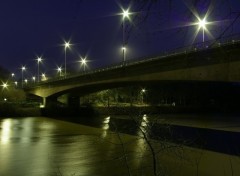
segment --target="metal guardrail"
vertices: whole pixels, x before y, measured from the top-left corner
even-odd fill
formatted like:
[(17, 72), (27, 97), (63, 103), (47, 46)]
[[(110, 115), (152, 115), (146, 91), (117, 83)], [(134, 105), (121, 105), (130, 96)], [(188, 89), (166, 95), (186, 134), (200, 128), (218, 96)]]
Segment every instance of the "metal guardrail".
[(240, 33), (236, 34), (222, 38), (217, 41), (218, 40), (211, 40), (204, 42), (196, 43), (191, 45), (178, 48), (156, 55), (145, 57), (139, 58), (132, 60), (127, 61), (124, 63), (119, 63), (111, 65), (106, 67), (94, 69), (95, 70), (87, 71), (83, 72), (72, 75), (68, 75), (65, 79), (64, 76), (60, 77), (51, 78), (45, 81), (44, 81), (26, 86), (29, 87), (35, 87), (44, 84), (61, 80), (69, 79), (91, 74), (108, 71), (120, 68), (127, 66), (130, 66), (140, 64), (147, 62), (150, 62), (154, 60), (161, 59), (168, 57), (180, 55), (193, 53), (194, 52), (198, 52), (211, 49), (225, 46), (230, 45), (232, 45), (240, 43)]

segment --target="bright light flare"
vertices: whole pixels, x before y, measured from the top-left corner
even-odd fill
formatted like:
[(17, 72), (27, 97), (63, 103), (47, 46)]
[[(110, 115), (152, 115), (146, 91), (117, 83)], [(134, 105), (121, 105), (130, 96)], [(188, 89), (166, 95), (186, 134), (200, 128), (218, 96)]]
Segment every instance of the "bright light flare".
[(82, 58), (84, 59), (80, 59), (82, 60), (80, 61), (82, 65), (86, 65), (87, 61), (86, 58)]
[(57, 73), (59, 73), (59, 76), (62, 76), (62, 67), (57, 67)]
[(22, 66), (21, 70), (24, 71), (26, 70), (26, 67), (24, 66)]
[(128, 18), (129, 18), (129, 17), (131, 13), (130, 14), (129, 9), (125, 10), (123, 8), (122, 17), (123, 15), (123, 19)]
[(66, 47), (64, 48), (69, 48), (71, 44), (69, 43), (71, 42), (65, 42), (64, 46)]
[(58, 72), (62, 72), (62, 68), (60, 67), (58, 67), (57, 70)]
[(200, 28), (206, 29), (206, 26), (208, 23), (204, 17), (203, 19), (199, 19), (199, 20), (198, 24)]
[(2, 85), (3, 89), (7, 88), (9, 85), (6, 83), (2, 83)]
[(38, 57), (37, 60), (38, 63), (42, 62), (43, 59), (40, 57)]
[(79, 62), (81, 63), (81, 67), (82, 67), (82, 65), (85, 72), (85, 68), (88, 66), (87, 62), (88, 64), (89, 60), (87, 60), (86, 56), (85, 58), (81, 58), (81, 60)]

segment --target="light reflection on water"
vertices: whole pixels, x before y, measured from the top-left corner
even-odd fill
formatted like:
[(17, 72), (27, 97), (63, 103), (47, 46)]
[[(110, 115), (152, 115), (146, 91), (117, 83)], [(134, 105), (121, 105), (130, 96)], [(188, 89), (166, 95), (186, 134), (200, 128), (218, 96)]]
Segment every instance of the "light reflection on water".
[[(109, 116), (102, 119), (102, 124), (101, 128), (95, 128), (78, 124), (40, 117), (28, 118), (4, 119), (0, 120), (0, 175), (13, 176), (31, 176), (60, 175), (64, 176), (73, 175), (81, 175), (88, 176), (97, 175), (101, 176), (116, 175), (128, 175), (127, 168), (128, 164), (132, 175), (153, 175), (152, 170), (152, 155), (146, 142), (143, 137), (143, 133), (147, 133), (150, 122), (148, 115), (143, 115), (139, 123), (140, 127), (139, 136), (133, 136), (120, 133), (114, 131), (110, 131), (112, 121), (115, 119)], [(212, 153), (206, 151), (204, 156), (201, 151), (191, 149), (186, 155), (184, 159), (175, 156), (177, 150), (183, 151), (183, 148), (175, 148), (179, 146), (168, 144), (163, 146), (167, 149), (165, 154), (161, 142), (151, 141), (156, 152), (156, 156), (161, 167), (166, 166), (166, 170), (173, 172), (178, 167), (179, 170), (172, 175), (177, 175), (181, 172), (184, 176), (191, 176), (196, 174), (196, 170), (202, 169), (195, 165), (191, 158), (201, 155), (201, 160), (203, 160), (204, 166), (212, 165), (213, 158), (217, 156), (219, 165), (216, 164), (216, 169), (225, 162), (225, 157), (229, 162), (229, 156)], [(240, 160), (232, 160), (232, 166), (236, 173), (237, 166), (235, 161)], [(183, 164), (187, 165), (188, 170), (181, 169)], [(202, 168), (203, 173), (206, 175), (206, 168)], [(166, 162), (160, 162), (160, 158), (164, 158)], [(219, 170), (215, 175), (221, 175)]]
[(108, 130), (110, 121), (110, 117), (106, 117), (103, 121), (104, 123), (101, 129), (93, 128), (67, 122), (44, 118), (39, 118), (2, 119), (0, 122), (1, 127), (0, 132), (1, 139), (0, 144), (1, 145), (0, 152), (0, 175), (16, 175), (20, 176), (33, 175), (113, 175), (125, 175), (127, 173), (124, 160), (122, 158), (122, 148), (119, 144), (119, 141), (114, 134), (108, 135)]
[(148, 130), (147, 132), (149, 123), (148, 117), (149, 118), (146, 114), (144, 114), (141, 119), (140, 125), (139, 128), (140, 128), (137, 133), (139, 136), (142, 136), (144, 132), (147, 136), (148, 134)]
[(107, 135), (108, 130), (110, 126), (109, 127), (110, 120), (110, 116), (103, 118), (102, 125), (102, 130), (103, 128), (102, 134), (102, 138), (105, 138)]
[(10, 131), (11, 133), (10, 129), (11, 125), (11, 121), (8, 119), (4, 121), (1, 126), (1, 144), (5, 144), (8, 142), (10, 135)]

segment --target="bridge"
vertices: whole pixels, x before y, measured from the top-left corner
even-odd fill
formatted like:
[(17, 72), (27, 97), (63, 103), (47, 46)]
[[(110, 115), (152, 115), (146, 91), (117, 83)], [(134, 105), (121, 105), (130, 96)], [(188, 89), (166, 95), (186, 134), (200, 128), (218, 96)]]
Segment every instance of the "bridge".
[(204, 47), (198, 48), (194, 47), (190, 49), (161, 56), (151, 57), (135, 62), (128, 62), (121, 64), (74, 75), (70, 75), (65, 78), (56, 78), (41, 82), (33, 86), (24, 88), (26, 92), (43, 98), (43, 105), (46, 106), (48, 102), (55, 101), (60, 96), (64, 94), (77, 92), (78, 96), (83, 95), (102, 90), (119, 87), (134, 85), (143, 85), (147, 83), (166, 81), (197, 81), (202, 82), (206, 81), (215, 82), (240, 82), (240, 41), (235, 41), (233, 40), (223, 44), (215, 43), (210, 47), (205, 44)]

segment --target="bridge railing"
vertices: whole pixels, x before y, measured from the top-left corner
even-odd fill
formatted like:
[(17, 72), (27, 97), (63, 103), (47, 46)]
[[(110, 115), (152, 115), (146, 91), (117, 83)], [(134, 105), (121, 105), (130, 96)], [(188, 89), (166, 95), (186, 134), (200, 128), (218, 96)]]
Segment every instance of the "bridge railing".
[(222, 47), (227, 45), (231, 45), (235, 44), (240, 43), (240, 33), (236, 33), (238, 34), (233, 34), (226, 37), (223, 37), (219, 39), (210, 40), (203, 42), (195, 43), (191, 45), (181, 47), (170, 50), (159, 54), (146, 57), (139, 58), (129, 61), (130, 62), (126, 64), (128, 65), (133, 65), (139, 63), (151, 61), (156, 59), (160, 59), (172, 56), (184, 54), (188, 54), (192, 52), (194, 52), (211, 49), (219, 47)]
[(202, 51), (224, 46), (238, 44), (236, 43), (240, 43), (240, 33), (236, 34), (230, 35), (226, 37), (223, 37), (219, 39), (210, 40), (203, 42), (195, 43), (191, 45), (177, 48), (170, 50), (169, 51), (160, 53), (155, 55), (138, 58), (133, 60), (133, 59), (127, 61), (123, 63), (119, 63), (110, 65), (106, 67), (98, 68), (90, 71), (86, 71), (75, 74), (69, 75), (67, 75), (65, 79), (62, 75), (62, 77), (57, 77), (51, 78), (45, 81), (40, 82), (36, 84), (28, 85), (29, 87), (44, 84), (49, 82), (53, 82), (61, 80), (73, 78), (85, 75), (108, 71), (127, 66), (135, 65), (140, 64), (145, 62), (149, 62), (154, 60), (166, 58), (168, 57), (180, 55), (187, 54), (194, 52)]

